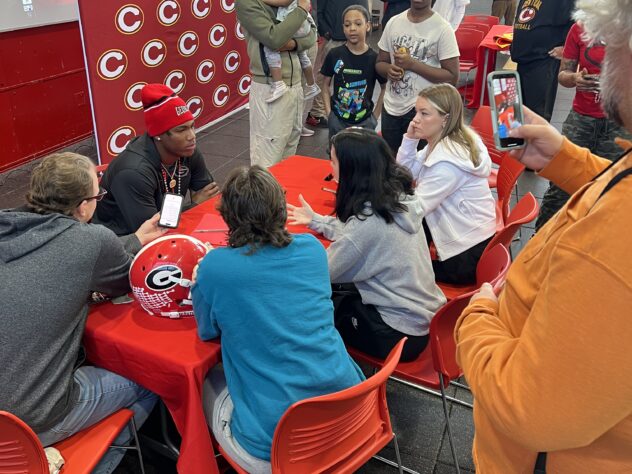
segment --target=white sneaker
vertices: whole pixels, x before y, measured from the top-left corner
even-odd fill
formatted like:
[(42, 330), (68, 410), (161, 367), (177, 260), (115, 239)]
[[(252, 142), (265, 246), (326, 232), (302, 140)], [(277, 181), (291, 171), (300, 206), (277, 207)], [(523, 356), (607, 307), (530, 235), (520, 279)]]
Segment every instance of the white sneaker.
[(315, 133), (315, 131), (310, 129), (306, 127), (302, 127), (301, 136), (302, 137), (309, 137), (314, 135)]
[(278, 99), (284, 95), (288, 90), (288, 88), (284, 81), (280, 81), (278, 82), (273, 82), (271, 85), (271, 92), (269, 97), (265, 99), (265, 102), (270, 103)]
[(315, 97), (321, 93), (321, 88), (315, 83), (311, 85), (306, 85), (306, 86), (304, 90), (304, 100), (307, 100), (311, 99)]

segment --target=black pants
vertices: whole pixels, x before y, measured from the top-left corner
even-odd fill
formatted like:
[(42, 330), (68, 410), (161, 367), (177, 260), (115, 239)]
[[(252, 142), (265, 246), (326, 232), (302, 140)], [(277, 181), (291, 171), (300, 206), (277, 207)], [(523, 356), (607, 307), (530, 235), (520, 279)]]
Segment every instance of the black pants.
[[(493, 237), (490, 237), (459, 254), (442, 261), (437, 260), (433, 260), (432, 263), (436, 281), (445, 283), (463, 285), (476, 283), (476, 269), (479, 261), (486, 247)], [(432, 237), (428, 227), (424, 219), (423, 226), (428, 243), (432, 242)]]
[[(399, 148), (403, 140), (403, 137), (407, 130), (409, 125), (416, 113), (414, 108), (404, 115), (398, 116), (390, 115), (383, 108), (381, 116), (381, 130), (382, 136), (389, 146), (396, 157)], [(425, 140), (420, 140), (417, 149), (420, 150), (428, 143)]]
[(525, 105), (548, 121), (552, 120), (551, 119), (557, 92), (560, 61), (551, 57), (526, 63), (518, 63), (517, 70), (520, 75), (520, 79), (522, 88), (523, 102)]
[(360, 295), (354, 284), (333, 284), (332, 289), (332, 298), (334, 305), (334, 315), (335, 325), (345, 343), (365, 353), (377, 358), (385, 359), (393, 347), (404, 337), (408, 337), (401, 356), (401, 361), (413, 361), (426, 348), (430, 336), (411, 336), (396, 330), (385, 323), (377, 309), (372, 305), (364, 305)]

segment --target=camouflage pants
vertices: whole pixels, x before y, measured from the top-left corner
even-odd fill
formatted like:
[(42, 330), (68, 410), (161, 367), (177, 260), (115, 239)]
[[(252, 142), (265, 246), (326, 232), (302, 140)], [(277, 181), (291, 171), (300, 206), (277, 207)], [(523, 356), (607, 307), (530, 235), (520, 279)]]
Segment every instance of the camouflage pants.
[[(620, 137), (628, 139), (632, 139), (631, 135), (624, 129), (606, 118), (596, 118), (579, 114), (572, 109), (562, 127), (562, 134), (578, 146), (587, 147), (594, 155), (613, 160), (623, 152), (614, 142), (614, 137)], [(542, 227), (558, 210), (562, 208), (570, 196), (551, 182), (543, 198), (539, 215), (536, 224), (536, 231)]]

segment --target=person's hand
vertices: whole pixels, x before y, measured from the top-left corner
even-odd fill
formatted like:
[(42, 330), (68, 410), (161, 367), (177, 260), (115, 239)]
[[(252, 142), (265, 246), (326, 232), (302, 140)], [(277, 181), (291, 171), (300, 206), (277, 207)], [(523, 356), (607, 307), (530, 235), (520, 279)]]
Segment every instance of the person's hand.
[(307, 12), (309, 12), (311, 8), (311, 1), (309, 0), (298, 0), (297, 5), (300, 9), (301, 8)]
[(411, 121), (408, 126), (405, 136), (410, 139), (420, 139), (420, 137), (416, 136), (416, 130), (414, 129), (414, 125), (413, 121)]
[(403, 68), (394, 64), (390, 64), (387, 73), (387, 77), (390, 81), (395, 82), (401, 80), (405, 72)]
[(498, 300), (496, 295), (491, 284), (489, 283), (485, 283), (481, 286), (480, 290), (471, 297), (469, 304), (473, 304), (476, 301), (480, 299), (488, 299), (497, 302)]
[(213, 197), (219, 193), (220, 189), (216, 182), (212, 182), (207, 185), (198, 191), (191, 193), (191, 199), (195, 204), (199, 204)]
[(519, 161), (527, 167), (535, 171), (539, 171), (544, 168), (559, 151), (562, 147), (563, 137), (557, 130), (544, 119), (536, 114), (526, 107), (523, 107), (524, 115), (524, 125), (514, 128), (509, 131), (509, 136), (517, 138), (522, 138), (526, 140), (525, 147), (521, 149), (509, 152), (513, 158)]
[(277, 51), (281, 52), (286, 51), (293, 51), (297, 48), (297, 44), (295, 40), (294, 39), (290, 39)]
[(586, 68), (583, 69), (575, 73), (574, 77), (575, 83), (577, 90), (582, 91), (594, 91), (599, 89), (599, 81), (595, 79), (595, 75), (588, 75), (588, 72)]
[(555, 47), (548, 52), (549, 56), (550, 56), (556, 59), (561, 60), (563, 57), (563, 53), (564, 47), (562, 46), (557, 46), (559, 47)]
[(160, 213), (157, 213), (149, 219), (144, 222), (135, 233), (136, 236), (140, 242), (143, 246), (151, 242), (157, 238), (165, 234), (169, 229), (158, 226), (158, 222), (160, 217)]
[(403, 47), (395, 50), (394, 55), (394, 62), (396, 66), (398, 66), (404, 70), (411, 70), (414, 60), (411, 56), (409, 50)]
[(301, 208), (288, 203), (287, 205), (288, 215), (288, 224), (293, 225), (306, 225), (310, 223), (314, 217), (315, 213), (311, 207), (306, 201), (300, 193), (299, 196), (299, 200), (301, 204)]

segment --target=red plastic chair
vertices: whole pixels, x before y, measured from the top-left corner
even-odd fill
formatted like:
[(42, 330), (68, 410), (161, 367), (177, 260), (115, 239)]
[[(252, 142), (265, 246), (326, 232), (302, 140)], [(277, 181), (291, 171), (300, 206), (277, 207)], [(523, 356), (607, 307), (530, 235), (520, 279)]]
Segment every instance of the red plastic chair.
[(511, 263), (511, 257), (506, 247), (502, 245), (496, 245), (492, 247), (489, 244), (484, 251), (477, 265), (476, 274), (476, 284), (470, 285), (456, 285), (439, 282), (437, 284), (449, 301), (457, 298), (464, 294), (472, 292), (479, 288), (483, 283), (487, 282), (491, 283), (494, 287), (502, 285), (504, 282)]
[(473, 23), (461, 23), (458, 27), (458, 29), (474, 29), (483, 32), (486, 36), (490, 29), (491, 29), (491, 25), (490, 25), (483, 23), (477, 23), (471, 22)]
[(498, 17), (494, 16), (484, 15), (467, 15), (463, 17), (461, 24), (472, 23), (481, 23), (486, 24), (490, 26), (498, 25), (500, 21)]
[(509, 215), (511, 194), (516, 184), (518, 179), (526, 167), (514, 159), (506, 152), (503, 157), (498, 173), (496, 190), (497, 188), (497, 223), (500, 229), (504, 227)]
[[(133, 431), (136, 446), (125, 448), (138, 450), (141, 473), (145, 473), (132, 410), (122, 409), (92, 426), (52, 446), (60, 451), (65, 463), (62, 470), (62, 474), (90, 474), (111, 445), (113, 441), (126, 425), (130, 425)], [(17, 474), (21, 473), (36, 474), (49, 474), (48, 464), (44, 450), (37, 436), (29, 426), (13, 414), (0, 410), (0, 474)]]
[[(462, 371), (456, 362), (456, 344), (454, 340), (454, 330), (456, 322), (469, 302), (474, 290), (449, 301), (439, 309), (431, 321), (429, 331), (429, 344), (416, 360), (409, 362), (400, 362), (396, 367), (391, 378), (401, 383), (442, 398), (444, 415), (452, 454), (457, 471), (459, 473), (458, 460), (451, 430), (447, 405), (447, 400), (472, 408), (471, 404), (447, 395), (445, 389), (451, 382), (462, 375)], [(347, 350), (353, 358), (378, 368), (385, 363), (354, 348), (347, 346)], [(494, 287), (497, 292), (502, 285), (497, 281)], [(499, 246), (508, 255), (503, 247)]]
[(494, 140), (492, 124), (491, 111), (490, 106), (482, 106), (477, 110), (469, 126), (476, 131), (483, 141), (487, 148), (493, 163), (501, 165), (504, 152), (496, 149)]
[(531, 222), (537, 218), (539, 211), (539, 205), (537, 200), (532, 193), (528, 193), (523, 196), (510, 213), (503, 229), (497, 233), (488, 245), (488, 248), (501, 244), (510, 251), (510, 247), (514, 237), (522, 225)]
[(469, 80), (469, 73), (477, 67), (477, 51), (480, 44), (486, 35), (484, 32), (472, 29), (462, 29), (460, 28), (455, 31), (456, 38), (460, 53), (459, 63), (460, 67), (460, 72), (466, 72), (466, 78), (463, 93), (464, 97), (467, 96), (467, 88)]
[[(386, 383), (399, 361), (406, 338), (403, 338), (392, 350), (377, 373), (360, 384), (339, 392), (312, 398), (297, 402), (290, 406), (278, 423), (273, 438), (271, 453), (272, 474), (311, 473), (353, 473), (393, 439), (397, 456), (399, 472), (402, 472), (399, 450), (396, 436), (393, 432), (386, 399)], [(247, 473), (229, 458), (220, 446), (219, 450), (226, 460), (240, 474)]]

